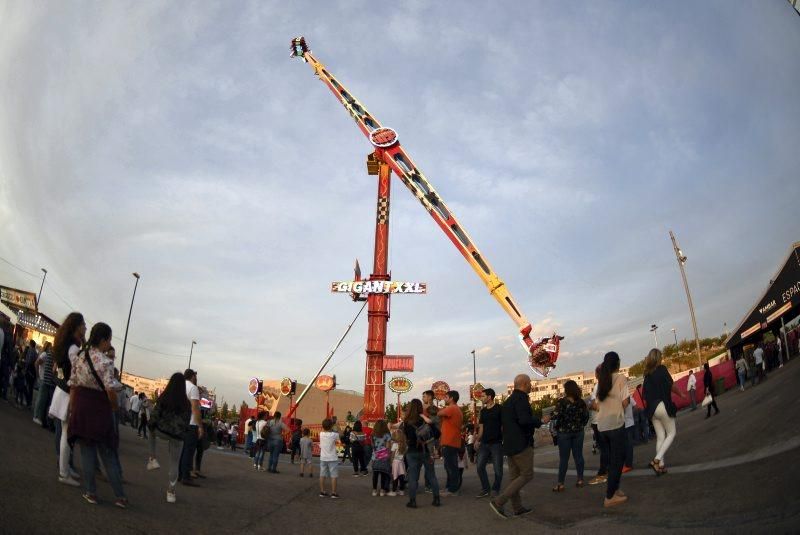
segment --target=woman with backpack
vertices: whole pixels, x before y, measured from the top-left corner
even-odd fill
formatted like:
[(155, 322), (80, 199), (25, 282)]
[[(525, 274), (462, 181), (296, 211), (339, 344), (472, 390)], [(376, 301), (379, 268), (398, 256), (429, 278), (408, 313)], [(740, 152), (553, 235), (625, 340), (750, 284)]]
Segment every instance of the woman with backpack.
[[(372, 496), (378, 496), (379, 491), (381, 497), (385, 496), (389, 491), (390, 475), (392, 473), (391, 458), (391, 445), (392, 439), (387, 425), (385, 420), (378, 420), (375, 424), (372, 437), (373, 449), (371, 460), (372, 468), (372, 485), (373, 487)], [(380, 477), (380, 492), (378, 488), (378, 481)]]
[(369, 475), (366, 467), (365, 444), (367, 437), (363, 431), (363, 427), (361, 421), (356, 421), (350, 434), (350, 441), (352, 458), (354, 470), (354, 478), (363, 475)]
[(147, 465), (147, 470), (154, 470), (161, 467), (156, 457), (156, 437), (168, 441), (169, 461), (169, 485), (166, 495), (166, 501), (171, 504), (176, 502), (175, 488), (178, 480), (180, 460), (183, 447), (183, 436), (188, 432), (191, 408), (186, 392), (184, 375), (177, 371), (171, 377), (166, 387), (158, 399), (154, 408), (151, 413), (151, 418), (149, 422), (150, 432), (149, 439), (150, 455)]
[(128, 501), (123, 488), (118, 458), (114, 453), (118, 446), (118, 438), (113, 421), (112, 408), (117, 406), (116, 391), (123, 386), (115, 379), (113, 362), (104, 355), (111, 345), (112, 330), (106, 323), (97, 323), (92, 328), (88, 342), (80, 351), (72, 364), (72, 371), (69, 383), (70, 388), (69, 443), (79, 442), (81, 446), (81, 464), (83, 472), (84, 490), (83, 498), (90, 504), (98, 504), (95, 480), (97, 468), (97, 455), (101, 458), (109, 481), (116, 497), (115, 505), (124, 509), (128, 507)]
[(584, 486), (584, 469), (583, 446), (586, 425), (589, 419), (588, 407), (582, 398), (582, 392), (575, 381), (570, 380), (564, 383), (564, 397), (558, 400), (551, 421), (551, 428), (555, 429), (559, 455), (558, 484), (553, 488), (553, 492), (562, 492), (566, 489), (564, 485), (570, 454), (571, 452), (577, 472), (577, 479), (576, 486), (580, 488)]
[(429, 417), (424, 414), (421, 400), (415, 398), (409, 403), (406, 416), (404, 420), (403, 430), (406, 438), (407, 448), (405, 457), (408, 467), (407, 471), (409, 500), (406, 507), (413, 508), (417, 507), (416, 499), (419, 482), (420, 471), (424, 468), (426, 483), (430, 484), (433, 495), (432, 506), (441, 506), (438, 481), (436, 477), (434, 465), (428, 448), (426, 444), (436, 438), (437, 430)]

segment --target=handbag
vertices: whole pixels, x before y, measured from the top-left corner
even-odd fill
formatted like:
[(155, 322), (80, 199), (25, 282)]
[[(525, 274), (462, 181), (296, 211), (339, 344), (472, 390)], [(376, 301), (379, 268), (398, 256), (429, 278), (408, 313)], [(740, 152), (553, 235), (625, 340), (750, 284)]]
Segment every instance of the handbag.
[(707, 393), (701, 403), (701, 406), (704, 407), (710, 405), (713, 400), (711, 394)]
[(68, 417), (69, 401), (69, 393), (58, 387), (54, 388), (53, 398), (48, 411), (49, 416), (62, 421), (66, 421)]
[(377, 450), (375, 453), (375, 459), (379, 461), (388, 461), (390, 454), (388, 448), (384, 448)]

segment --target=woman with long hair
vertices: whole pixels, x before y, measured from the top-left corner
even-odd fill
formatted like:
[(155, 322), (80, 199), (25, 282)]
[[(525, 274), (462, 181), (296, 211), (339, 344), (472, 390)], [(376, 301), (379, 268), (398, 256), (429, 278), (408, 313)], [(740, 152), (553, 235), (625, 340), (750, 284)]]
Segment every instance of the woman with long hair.
[(377, 496), (379, 491), (378, 486), (378, 481), (380, 477), (380, 497), (385, 496), (389, 491), (390, 475), (392, 470), (391, 463), (391, 445), (392, 439), (388, 427), (385, 420), (378, 420), (375, 424), (372, 437), (373, 449), (371, 458), (372, 470), (372, 484), (373, 488), (372, 495)]
[(97, 468), (97, 457), (99, 453), (116, 498), (115, 505), (121, 508), (127, 508), (128, 501), (123, 488), (121, 477), (121, 470), (114, 452), (118, 446), (118, 438), (113, 423), (112, 408), (117, 406), (116, 391), (123, 386), (115, 379), (113, 362), (104, 355), (111, 345), (112, 330), (106, 323), (97, 323), (92, 328), (89, 339), (72, 363), (71, 375), (69, 380), (71, 413), (69, 417), (68, 436), (70, 443), (78, 442), (81, 446), (81, 464), (83, 471), (84, 491), (83, 498), (90, 504), (98, 504), (95, 480)]
[(711, 417), (711, 410), (713, 406), (715, 411), (714, 416), (720, 412), (716, 403), (716, 397), (715, 386), (713, 380), (713, 374), (707, 361), (704, 365), (704, 377), (703, 379), (705, 391), (705, 395), (711, 395), (711, 403), (707, 405), (707, 413), (706, 418)]
[(432, 420), (423, 413), (423, 408), (421, 400), (414, 398), (409, 402), (407, 412), (404, 421), (403, 429), (406, 439), (407, 449), (405, 458), (408, 466), (408, 485), (409, 501), (406, 507), (413, 508), (417, 507), (416, 499), (419, 482), (420, 471), (424, 468), (426, 483), (431, 486), (433, 497), (432, 505), (437, 506), (441, 505), (438, 481), (435, 474), (434, 464), (426, 442), (434, 438), (431, 433), (432, 427)]
[(652, 348), (646, 357), (644, 363), (644, 382), (643, 386), (647, 417), (651, 419), (656, 432), (656, 454), (650, 466), (657, 476), (667, 473), (664, 463), (664, 456), (671, 445), (676, 435), (676, 420), (677, 408), (672, 400), (672, 392), (685, 398), (686, 394), (675, 385), (669, 372), (662, 362), (662, 352), (656, 348)]
[(183, 437), (188, 430), (191, 409), (191, 405), (186, 394), (185, 379), (182, 373), (176, 372), (171, 377), (165, 389), (158, 398), (151, 415), (150, 425), (151, 431), (149, 437), (150, 456), (147, 465), (147, 470), (154, 470), (161, 467), (156, 457), (156, 437), (168, 441), (169, 461), (169, 485), (166, 495), (166, 501), (171, 504), (176, 502), (175, 488), (179, 477), (180, 459), (183, 447)]
[(366, 467), (366, 461), (365, 444), (367, 437), (363, 431), (363, 427), (361, 421), (356, 421), (350, 434), (351, 453), (354, 470), (354, 477), (368, 474)]
[(350, 440), (350, 434), (352, 431), (351, 426), (347, 425), (344, 430), (341, 436), (341, 441), (343, 445), (343, 451), (342, 458), (341, 462), (344, 463), (349, 457), (352, 463), (351, 447)]
[(84, 342), (86, 326), (83, 316), (77, 312), (71, 312), (63, 321), (55, 334), (53, 346), (53, 357), (55, 364), (55, 389), (49, 412), (54, 418), (56, 432), (55, 437), (56, 450), (59, 460), (59, 482), (76, 487), (81, 486), (77, 480), (78, 474), (73, 466), (72, 457), (72, 448), (68, 441), (69, 399), (70, 391), (69, 381), (71, 377), (72, 363)]
[(597, 426), (600, 433), (600, 439), (608, 449), (608, 474), (606, 494), (604, 502), (604, 507), (612, 507), (627, 502), (627, 496), (619, 489), (622, 470), (624, 464), (626, 440), (624, 410), (630, 400), (627, 384), (627, 378), (619, 373), (620, 361), (619, 355), (613, 351), (605, 354), (604, 359), (598, 374), (598, 389), (596, 405), (598, 411), (597, 420)]
[(583, 446), (586, 425), (589, 419), (588, 407), (582, 398), (582, 391), (575, 381), (570, 380), (564, 383), (564, 397), (558, 400), (551, 421), (557, 433), (557, 440), (559, 452), (559, 465), (557, 486), (553, 488), (554, 493), (566, 490), (564, 485), (569, 459), (571, 453), (576, 466), (577, 476), (576, 487), (584, 487), (584, 469)]

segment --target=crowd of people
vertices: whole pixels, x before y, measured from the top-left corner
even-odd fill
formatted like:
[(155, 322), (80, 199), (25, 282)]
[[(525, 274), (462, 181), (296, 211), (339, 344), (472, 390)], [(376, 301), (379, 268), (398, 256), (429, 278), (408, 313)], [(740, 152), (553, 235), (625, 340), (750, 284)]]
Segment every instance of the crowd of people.
[[(553, 493), (565, 492), (570, 458), (576, 470), (575, 487), (605, 484), (604, 507), (615, 507), (629, 500), (621, 488), (622, 475), (632, 469), (634, 446), (655, 438), (655, 451), (648, 465), (656, 476), (667, 474), (666, 456), (676, 436), (677, 409), (672, 396), (686, 398), (695, 411), (699, 382), (708, 417), (718, 413), (714, 377), (706, 363), (701, 382), (691, 372), (684, 390), (677, 387), (664, 363), (661, 351), (653, 348), (644, 360), (644, 381), (631, 393), (617, 353), (609, 351), (596, 369), (597, 384), (587, 400), (576, 382), (567, 380), (551, 415), (537, 417), (530, 406), (531, 378), (524, 374), (516, 376), (512, 393), (500, 404), (493, 389), (485, 389), (476, 427), (464, 421), (457, 390), (448, 392), (441, 407), (436, 404), (432, 390), (406, 404), (396, 424), (380, 420), (371, 427), (349, 416), (343, 431), (334, 417), (323, 419), (319, 436), (319, 497), (339, 498), (337, 481), (344, 463), (350, 460), (355, 478), (371, 476), (372, 496), (408, 496), (407, 507), (417, 508), (420, 494), (431, 493), (431, 506), (440, 507), (442, 497), (461, 495), (464, 469), (474, 463), (481, 488), (476, 498), (488, 498), (491, 509), (503, 519), (531, 512), (521, 501), (520, 491), (533, 477), (534, 430), (547, 423), (560, 457)], [(83, 315), (71, 312), (59, 327), (54, 342), (38, 348), (34, 341), (11, 345), (7, 325), (0, 325), (0, 396), (12, 395), (12, 403), (32, 411), (34, 423), (54, 431), (58, 482), (83, 489), (82, 498), (90, 504), (98, 503), (96, 478), (103, 473), (114, 494), (114, 504), (122, 509), (128, 506), (119, 453), (119, 426), (128, 422), (149, 445), (148, 471), (159, 469), (158, 442), (166, 442), (168, 465), (166, 502), (175, 503), (177, 485), (197, 486), (196, 480), (204, 478), (201, 468), (204, 437), (216, 434), (217, 448), (237, 449), (239, 423), (217, 420), (207, 430), (202, 419), (196, 371), (174, 372), (163, 392), (155, 400), (138, 391), (128, 399), (116, 368), (111, 328), (105, 323), (96, 323), (88, 335)], [(299, 477), (314, 477), (314, 442), (309, 428), (300, 420), (285, 421), (280, 412), (261, 412), (244, 423), (245, 449), (255, 470), (278, 474), (280, 454), (289, 446), (290, 462), (300, 461)], [(742, 390), (750, 374), (753, 386), (766, 375), (762, 346), (753, 351), (753, 367), (741, 358), (735, 365)], [(600, 451), (598, 473), (586, 482), (583, 452), (587, 423), (593, 432), (593, 450)], [(73, 465), (74, 446), (79, 445), (81, 471)], [(442, 486), (435, 470), (438, 463), (444, 470)], [(493, 480), (486, 470), (492, 463)]]
[[(139, 437), (149, 440), (150, 456), (146, 464), (147, 471), (161, 468), (157, 458), (157, 439), (168, 443), (169, 473), (166, 501), (176, 503), (176, 485), (198, 486), (194, 479), (204, 478), (201, 468), (204, 447), (201, 442), (206, 432), (201, 419), (196, 371), (190, 369), (173, 374), (163, 392), (153, 401), (140, 391), (128, 398), (116, 367), (111, 327), (103, 322), (94, 324), (87, 337), (87, 326), (81, 313), (73, 312), (66, 317), (56, 332), (53, 344), (45, 343), (40, 352), (33, 340), (13, 344), (9, 321), (0, 316), (0, 397), (11, 401), (19, 408), (32, 410), (34, 423), (53, 431), (58, 482), (73, 487), (82, 487), (82, 498), (91, 505), (99, 502), (96, 482), (99, 476), (107, 480), (114, 494), (114, 505), (124, 509), (128, 504), (119, 453), (119, 425), (128, 423), (137, 430)], [(73, 462), (76, 445), (80, 456), (80, 471)]]

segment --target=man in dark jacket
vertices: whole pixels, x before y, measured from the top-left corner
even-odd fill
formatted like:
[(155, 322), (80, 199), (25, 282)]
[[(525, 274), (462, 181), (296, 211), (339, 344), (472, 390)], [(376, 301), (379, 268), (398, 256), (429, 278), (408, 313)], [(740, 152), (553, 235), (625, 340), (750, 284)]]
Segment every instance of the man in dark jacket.
[(530, 406), (529, 395), (531, 388), (531, 380), (528, 375), (520, 374), (514, 379), (514, 391), (502, 405), (501, 411), (503, 450), (508, 459), (510, 482), (502, 494), (495, 499), (490, 501), (490, 505), (494, 512), (503, 518), (510, 517), (504, 510), (505, 503), (510, 500), (514, 516), (520, 516), (532, 511), (521, 504), (520, 491), (533, 477), (533, 434), (536, 428), (549, 421), (549, 416), (544, 416), (542, 420), (534, 416)]

